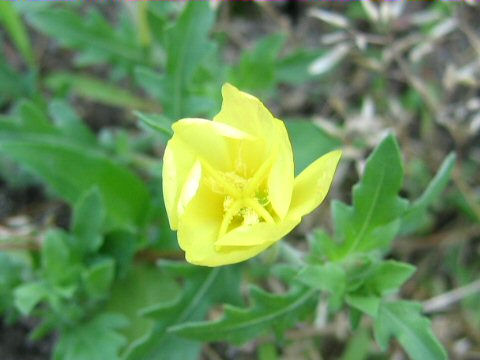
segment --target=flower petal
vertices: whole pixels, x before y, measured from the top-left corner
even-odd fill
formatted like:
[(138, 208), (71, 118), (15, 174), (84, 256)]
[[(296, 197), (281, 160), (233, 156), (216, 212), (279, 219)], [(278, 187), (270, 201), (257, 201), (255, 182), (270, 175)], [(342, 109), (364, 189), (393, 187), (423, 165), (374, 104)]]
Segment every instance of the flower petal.
[(276, 122), (278, 145), (278, 152), (276, 160), (273, 164), (268, 180), (268, 196), (273, 208), (279, 217), (283, 220), (289, 209), (291, 200), (294, 181), (294, 168), (293, 155), (291, 146), (287, 131), (283, 122), (279, 120), (275, 120)]
[(242, 246), (248, 247), (249, 246), (258, 246), (272, 244), (279, 240), (293, 229), (300, 221), (300, 219), (288, 218), (287, 220), (280, 223), (260, 223), (252, 225), (243, 225), (229, 232), (219, 239), (216, 242), (217, 247)]
[(329, 190), (334, 174), (342, 153), (340, 150), (335, 150), (324, 155), (311, 164), (295, 178), (291, 206), (287, 217), (291, 217), (296, 218), (301, 217), (309, 213), (319, 206), (326, 196)]
[(183, 186), (192, 167), (195, 162), (195, 155), (183, 145), (183, 143), (177, 139), (173, 138), (168, 141), (163, 158), (162, 179), (164, 200), (170, 226), (172, 230), (176, 230), (178, 223), (177, 205)]
[(258, 98), (239, 90), (231, 84), (225, 83), (222, 88), (222, 95), (223, 99), (221, 111), (214, 117), (213, 121), (216, 122), (227, 124), (259, 138), (270, 139), (275, 130), (274, 117)]
[(217, 250), (215, 244), (223, 215), (223, 197), (211, 191), (208, 186), (202, 183), (197, 193), (187, 207), (179, 222), (177, 235), (180, 247), (185, 251), (187, 261), (193, 264), (207, 266), (218, 266), (236, 263), (250, 258), (256, 255), (272, 244), (270, 243), (258, 246), (242, 247), (230, 247)]
[(231, 156), (229, 139), (243, 140), (252, 139), (252, 136), (244, 132), (226, 124), (218, 123), (209, 120), (188, 118), (180, 120), (172, 125), (174, 132), (174, 137), (178, 137), (191, 151), (199, 156), (203, 160), (208, 162), (215, 169), (226, 171), (231, 171), (233, 164)]
[(202, 168), (201, 163), (197, 160), (194, 164), (190, 171), (182, 188), (178, 200), (177, 209), (177, 213), (179, 217), (184, 213), (186, 208), (190, 202), (196, 194), (200, 186), (200, 182), (202, 178)]
[(255, 138), (248, 141), (230, 141), (230, 147), (231, 155), (234, 160), (234, 169), (237, 174), (246, 178), (252, 177), (263, 163), (265, 162), (268, 155), (265, 148), (265, 142), (261, 139)]

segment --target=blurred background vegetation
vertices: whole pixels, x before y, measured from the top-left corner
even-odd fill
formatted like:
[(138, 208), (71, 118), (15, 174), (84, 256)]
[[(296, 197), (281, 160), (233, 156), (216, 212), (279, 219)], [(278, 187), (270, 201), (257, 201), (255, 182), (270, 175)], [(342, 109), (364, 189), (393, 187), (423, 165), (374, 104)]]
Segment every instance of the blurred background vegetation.
[[(171, 122), (184, 117), (211, 118), (221, 108), (220, 86), (227, 81), (261, 98), (278, 118), (285, 120), (296, 152), (296, 173), (325, 151), (341, 145), (346, 152), (329, 197), (350, 202), (350, 190), (361, 174), (366, 156), (389, 130), (397, 135), (405, 160), (404, 197), (418, 199), (448, 153), (456, 151), (457, 160), (448, 190), (429, 209), (428, 216), (413, 216), (404, 224), (390, 256), (417, 266), (417, 272), (401, 291), (403, 297), (424, 302), (424, 309), (432, 315), (433, 329), (453, 359), (480, 359), (480, 260), (480, 5), (476, 0), (456, 3), (419, 1), (375, 2), (261, 1), (80, 3), (0, 2), (0, 288), (0, 359), (49, 359), (114, 359), (119, 350), (153, 330), (153, 321), (139, 316), (136, 311), (173, 297), (179, 285), (154, 266), (159, 259), (183, 259), (164, 215), (161, 190), (161, 159)], [(224, 343), (210, 343), (194, 349), (201, 359), (402, 359), (402, 350), (394, 345), (383, 355), (362, 330), (351, 336), (346, 315), (341, 312), (319, 330), (304, 328), (290, 330), (280, 347), (261, 339), (240, 347)], [(295, 247), (305, 248), (305, 238), (315, 226), (330, 227), (327, 204), (299, 225), (291, 238)], [(276, 285), (260, 265), (249, 270), (247, 278), (274, 290)], [(86, 334), (94, 334), (108, 346), (89, 349), (86, 339), (82, 349), (72, 350)], [(74, 328), (71, 324), (100, 311), (101, 315)], [(72, 301), (78, 286), (70, 283), (80, 273), (82, 292)], [(73, 250), (62, 249), (62, 238), (68, 238)], [(102, 192), (105, 210), (98, 203), (98, 192)], [(131, 321), (127, 326), (124, 318), (111, 314), (122, 313)], [(176, 345), (162, 338), (164, 348)], [(200, 303), (198, 319), (206, 312)], [(35, 307), (44, 300), (49, 306)], [(94, 221), (105, 218), (105, 226)], [(99, 187), (90, 192), (92, 182)]]

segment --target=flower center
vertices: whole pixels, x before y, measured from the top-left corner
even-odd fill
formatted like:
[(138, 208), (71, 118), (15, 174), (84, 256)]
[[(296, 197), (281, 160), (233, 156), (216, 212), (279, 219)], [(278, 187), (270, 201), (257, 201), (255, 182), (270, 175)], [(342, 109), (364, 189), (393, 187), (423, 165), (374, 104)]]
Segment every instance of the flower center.
[[(239, 226), (249, 226), (263, 222), (271, 223), (275, 222), (274, 218), (271, 213), (270, 203), (267, 195), (263, 191), (252, 197), (247, 197), (235, 198), (229, 195), (224, 196), (223, 208), (224, 214), (219, 233), (219, 238), (226, 234), (228, 232)], [(260, 194), (262, 196), (256, 196)]]
[(267, 176), (272, 164), (272, 159), (268, 159), (259, 168), (251, 178), (246, 178), (238, 174), (238, 171), (232, 172), (222, 172), (212, 168), (208, 163), (202, 162), (202, 164), (207, 171), (208, 175), (207, 181), (214, 192), (224, 195), (223, 208), (223, 217), (218, 236), (220, 238), (228, 232), (240, 226), (251, 226), (262, 222), (271, 223), (275, 223), (275, 214), (269, 200), (268, 192), (264, 185)]
[[(263, 222), (271, 223), (275, 222), (274, 218), (271, 213), (271, 208), (267, 190), (262, 190), (254, 189), (250, 186), (252, 179), (246, 179), (235, 173), (223, 173), (223, 181), (228, 182), (229, 186), (233, 187), (233, 193), (226, 191), (223, 206), (224, 214), (219, 233), (219, 238), (235, 228), (239, 226), (251, 226)], [(225, 190), (228, 186), (224, 186)]]

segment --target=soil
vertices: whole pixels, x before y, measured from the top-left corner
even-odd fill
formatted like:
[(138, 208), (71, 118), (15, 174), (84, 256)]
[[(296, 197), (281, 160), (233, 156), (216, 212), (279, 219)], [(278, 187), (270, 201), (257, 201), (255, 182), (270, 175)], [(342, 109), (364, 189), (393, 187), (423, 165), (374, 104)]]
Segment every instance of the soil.
[(27, 322), (20, 322), (14, 325), (7, 325), (2, 321), (0, 319), (0, 352), (2, 360), (44, 360), (49, 359), (52, 348), (53, 341), (49, 337), (41, 341), (35, 341), (35, 342), (28, 340), (28, 336), (34, 325)]

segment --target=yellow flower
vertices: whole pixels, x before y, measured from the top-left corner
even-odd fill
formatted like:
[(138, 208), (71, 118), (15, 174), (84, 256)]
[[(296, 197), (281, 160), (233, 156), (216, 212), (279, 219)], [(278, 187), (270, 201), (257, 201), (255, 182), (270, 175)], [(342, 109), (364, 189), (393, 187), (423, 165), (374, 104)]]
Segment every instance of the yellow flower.
[(169, 140), (164, 154), (163, 175), (163, 189), (165, 204), (171, 229), (178, 231), (179, 246), (186, 252), (187, 261), (196, 265), (217, 266), (235, 263), (251, 258), (270, 246), (292, 230), (300, 221), (302, 217), (315, 209), (324, 199), (328, 191), (342, 151), (333, 151), (319, 158), (295, 178), (292, 149), (284, 123), (274, 117), (258, 99), (237, 89), (228, 83), (222, 87), (223, 102), (221, 110), (212, 121), (194, 118), (182, 119), (173, 124), (174, 136)]

